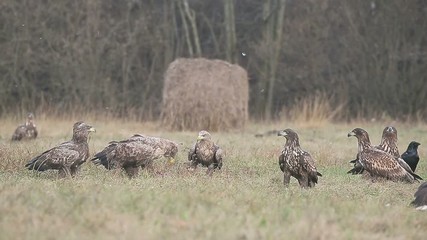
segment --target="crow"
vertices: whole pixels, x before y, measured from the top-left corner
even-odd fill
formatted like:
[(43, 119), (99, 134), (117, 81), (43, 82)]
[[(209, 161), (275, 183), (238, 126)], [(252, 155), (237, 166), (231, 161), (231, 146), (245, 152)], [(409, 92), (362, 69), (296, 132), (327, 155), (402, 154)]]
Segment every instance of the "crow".
[(415, 170), (419, 161), (419, 156), (417, 150), (420, 143), (416, 142), (417, 141), (413, 141), (411, 142), (410, 142), (406, 151), (401, 156), (401, 157), (410, 167), (413, 172), (415, 172)]

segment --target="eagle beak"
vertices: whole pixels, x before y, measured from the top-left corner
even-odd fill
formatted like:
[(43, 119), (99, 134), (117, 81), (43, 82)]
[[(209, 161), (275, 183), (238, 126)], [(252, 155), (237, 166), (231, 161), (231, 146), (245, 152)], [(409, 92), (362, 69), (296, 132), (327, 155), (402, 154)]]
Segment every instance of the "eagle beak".
[(202, 140), (203, 138), (203, 136), (199, 135), (198, 134), (197, 140)]
[(286, 132), (284, 131), (279, 131), (277, 135), (278, 136), (287, 136)]
[(349, 132), (351, 133), (348, 133), (348, 137), (355, 136), (357, 135), (353, 132)]
[(169, 164), (174, 164), (175, 163), (175, 159), (174, 158), (170, 158), (169, 160)]
[(92, 132), (96, 132), (96, 129), (92, 127), (87, 131)]

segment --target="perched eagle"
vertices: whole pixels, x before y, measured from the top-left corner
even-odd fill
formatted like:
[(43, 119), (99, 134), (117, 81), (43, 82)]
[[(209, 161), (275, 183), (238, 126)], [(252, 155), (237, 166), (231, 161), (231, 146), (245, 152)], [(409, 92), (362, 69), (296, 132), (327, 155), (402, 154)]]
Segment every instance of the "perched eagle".
[(130, 178), (135, 177), (138, 173), (140, 168), (150, 167), (153, 161), (159, 158), (164, 157), (168, 158), (172, 163), (178, 151), (178, 145), (174, 142), (167, 139), (136, 134), (128, 139), (120, 141), (112, 141), (100, 152), (96, 154), (91, 160), (96, 165), (102, 165), (108, 170), (113, 169), (122, 168)]
[(72, 139), (44, 152), (31, 160), (24, 166), (30, 170), (34, 170), (43, 171), (51, 169), (59, 169), (59, 177), (74, 176), (78, 170), (81, 164), (82, 164), (87, 160), (89, 156), (88, 137), (89, 133), (96, 131), (93, 127), (83, 122), (76, 122), (73, 126), (73, 134)]
[(417, 208), (415, 209), (422, 210), (427, 210), (427, 182), (423, 182), (418, 188), (414, 195), (415, 199), (410, 204)]
[(405, 162), (400, 158), (392, 155), (376, 148), (371, 145), (368, 134), (366, 131), (360, 128), (354, 128), (348, 135), (348, 137), (355, 136), (358, 140), (358, 151), (359, 161), (365, 170), (369, 173), (372, 178), (384, 178), (389, 180), (398, 181), (404, 181), (412, 183), (417, 179), (423, 180), (422, 178), (415, 174)]
[[(395, 157), (400, 157), (400, 156), (397, 145), (397, 129), (391, 126), (389, 126), (384, 128), (380, 145), (374, 147), (376, 148), (392, 155)], [(359, 160), (358, 159), (358, 155), (357, 155), (355, 160), (349, 162), (354, 164), (353, 169), (350, 170), (346, 173), (352, 173), (353, 175), (357, 174), (361, 174), (365, 171), (364, 170)]]
[(26, 120), (25, 124), (18, 126), (12, 136), (12, 141), (16, 141), (25, 140), (34, 139), (37, 137), (38, 133), (36, 126), (34, 122), (34, 115), (31, 113), (29, 113)]
[(410, 167), (413, 172), (415, 172), (417, 165), (419, 161), (419, 156), (417, 150), (420, 143), (413, 141), (408, 145), (408, 146), (407, 150), (401, 156), (401, 157)]
[(211, 175), (216, 168), (221, 169), (225, 156), (225, 152), (211, 140), (211, 136), (209, 132), (203, 130), (198, 133), (197, 141), (190, 150), (188, 154), (188, 159), (190, 162), (190, 168), (188, 169), (194, 170), (198, 164), (201, 164), (208, 167), (207, 174)]
[(279, 157), (279, 165), (281, 170), (284, 174), (284, 185), (288, 187), (290, 180), (291, 176), (297, 179), (299, 183), (302, 188), (313, 187), (318, 181), (318, 177), (323, 175), (317, 171), (314, 160), (309, 153), (301, 149), (299, 142), (299, 138), (296, 132), (290, 129), (287, 129), (282, 131), (278, 132), (278, 136), (283, 136), (286, 138), (286, 142), (281, 154)]

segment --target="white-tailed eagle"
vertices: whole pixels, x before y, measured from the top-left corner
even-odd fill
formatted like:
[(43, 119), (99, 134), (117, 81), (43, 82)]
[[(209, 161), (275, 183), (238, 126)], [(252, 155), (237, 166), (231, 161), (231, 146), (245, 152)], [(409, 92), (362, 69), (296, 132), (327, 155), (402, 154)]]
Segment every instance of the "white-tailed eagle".
[(415, 209), (422, 210), (427, 210), (427, 182), (423, 182), (418, 188), (414, 195), (415, 199), (410, 204), (417, 208)]
[(297, 179), (299, 183), (302, 188), (313, 187), (317, 184), (318, 180), (318, 176), (322, 176), (322, 174), (318, 172), (315, 166), (315, 162), (311, 155), (300, 147), (299, 138), (296, 132), (291, 129), (286, 129), (278, 132), (278, 136), (283, 136), (286, 138), (286, 142), (281, 154), (279, 157), (279, 165), (281, 170), (284, 174), (284, 185), (288, 187), (290, 180), (291, 176)]
[(73, 126), (73, 134), (72, 139), (44, 152), (31, 160), (24, 166), (30, 170), (44, 171), (51, 169), (55, 169), (59, 170), (59, 177), (74, 176), (78, 170), (81, 164), (82, 164), (87, 160), (89, 156), (88, 137), (89, 133), (96, 131), (93, 127), (83, 122), (76, 122)]
[(126, 173), (130, 178), (135, 177), (138, 173), (140, 168), (150, 167), (153, 161), (162, 157), (167, 157), (172, 163), (178, 151), (178, 145), (174, 142), (167, 139), (155, 137), (145, 136), (140, 134), (136, 134), (128, 139), (120, 141), (112, 141), (100, 152), (96, 154), (91, 160), (96, 165), (102, 165), (108, 170), (120, 168), (124, 169)]
[(225, 156), (225, 152), (218, 146), (212, 141), (210, 133), (203, 130), (199, 132), (196, 143), (193, 146), (188, 153), (188, 159), (190, 163), (189, 169), (192, 170), (196, 169), (197, 165), (200, 164), (207, 167), (208, 169), (206, 173), (211, 175), (215, 169), (221, 169)]
[(11, 140), (13, 141), (28, 140), (37, 138), (38, 133), (34, 120), (34, 115), (31, 113), (29, 113), (26, 120), (25, 124), (18, 126), (14, 132)]
[[(380, 145), (373, 147), (388, 153), (394, 156), (395, 157), (400, 157), (397, 145), (397, 129), (391, 126), (389, 126), (384, 128)], [(354, 164), (353, 169), (350, 170), (346, 173), (352, 173), (353, 175), (357, 174), (361, 174), (365, 171), (364, 170), (359, 160), (359, 157), (357, 153), (356, 159), (349, 162)]]
[(371, 146), (368, 134), (366, 131), (360, 128), (354, 128), (348, 135), (348, 137), (355, 136), (358, 140), (358, 151), (359, 161), (364, 169), (368, 172), (373, 179), (382, 178), (394, 181), (403, 181), (407, 182), (412, 183), (418, 179), (422, 181), (422, 178), (414, 173), (406, 163), (403, 159), (394, 156), (390, 154)]

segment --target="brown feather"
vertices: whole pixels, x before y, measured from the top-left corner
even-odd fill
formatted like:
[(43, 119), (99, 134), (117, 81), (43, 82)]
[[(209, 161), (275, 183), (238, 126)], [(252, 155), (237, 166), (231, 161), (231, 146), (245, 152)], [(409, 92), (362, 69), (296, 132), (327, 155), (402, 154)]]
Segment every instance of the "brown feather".
[(358, 139), (359, 153), (358, 151), (359, 160), (365, 170), (369, 173), (371, 177), (376, 178), (382, 178), (394, 181), (403, 181), (413, 183), (416, 178), (420, 180), (420, 177), (411, 171), (409, 167), (404, 167), (399, 159), (390, 154), (383, 151), (375, 148), (371, 146), (368, 134), (366, 131), (360, 128), (357, 128), (348, 134), (348, 136), (354, 136)]
[(128, 139), (121, 141), (112, 141), (100, 152), (96, 154), (91, 160), (96, 165), (102, 165), (107, 169), (123, 168), (129, 177), (135, 177), (138, 173), (140, 167), (144, 168), (151, 165), (153, 161), (162, 157), (171, 158), (173, 159), (176, 155), (178, 151), (178, 145), (174, 142), (167, 139), (141, 135), (142, 134), (136, 134)]
[(30, 140), (33, 139), (37, 138), (38, 134), (38, 133), (34, 120), (34, 115), (31, 113), (29, 113), (27, 117), (26, 123), (17, 127), (12, 136), (12, 141)]
[(279, 157), (279, 164), (280, 168), (284, 174), (284, 183), (286, 187), (289, 184), (291, 176), (297, 179), (301, 187), (305, 188), (310, 187), (314, 187), (318, 180), (318, 176), (322, 176), (317, 170), (315, 166), (315, 162), (311, 155), (307, 152), (301, 149), (298, 136), (296, 132), (290, 129), (286, 129), (278, 133), (278, 136), (283, 136), (286, 138), (286, 142), (281, 154)]
[(74, 176), (77, 172), (82, 164), (88, 159), (89, 155), (88, 138), (89, 132), (95, 131), (93, 127), (83, 122), (78, 122), (73, 125), (73, 135), (72, 139), (44, 152), (38, 156), (29, 161), (25, 166), (27, 168), (31, 170), (46, 171), (44, 170), (55, 169), (59, 170), (59, 177)]
[(198, 164), (208, 167), (207, 174), (212, 174), (215, 169), (221, 169), (225, 156), (225, 152), (211, 140), (211, 136), (209, 132), (205, 131), (200, 131), (198, 135), (198, 139), (197, 141), (190, 150), (188, 154), (188, 159), (190, 162), (190, 169), (194, 170)]

